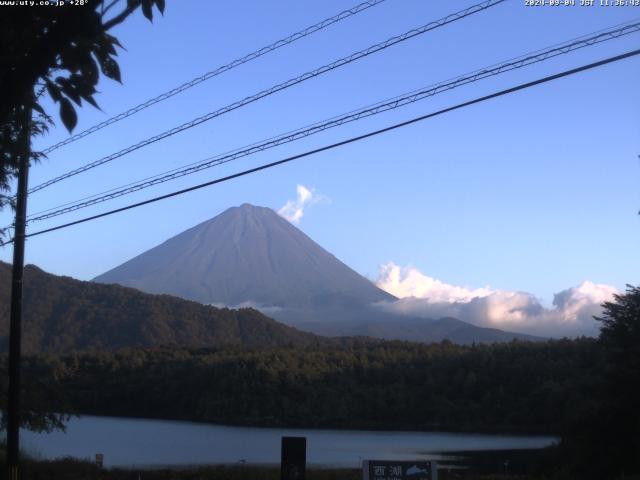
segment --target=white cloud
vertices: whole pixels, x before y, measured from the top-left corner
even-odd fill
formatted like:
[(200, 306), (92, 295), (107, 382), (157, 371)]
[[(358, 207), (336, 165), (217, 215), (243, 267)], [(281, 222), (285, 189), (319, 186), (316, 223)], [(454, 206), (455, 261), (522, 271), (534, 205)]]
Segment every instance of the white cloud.
[(266, 305), (258, 302), (250, 301), (245, 301), (238, 304), (230, 305), (222, 303), (210, 303), (211, 306), (221, 309), (226, 308), (235, 310), (239, 309), (248, 308), (252, 308), (261, 312), (266, 315), (269, 315), (277, 313), (283, 310), (283, 308), (278, 306)]
[(614, 287), (586, 281), (578, 286), (564, 290), (555, 294), (552, 308), (544, 308), (534, 295), (524, 292), (517, 292), (494, 290), (487, 287), (474, 289), (450, 285), (428, 276), (411, 267), (402, 268), (392, 263), (381, 266), (377, 286), (398, 297), (398, 301), (378, 303), (379, 308), (405, 315), (438, 318), (449, 316), (478, 325), (545, 336), (555, 336), (597, 335), (599, 325), (592, 317), (601, 313), (601, 303), (611, 299), (617, 291)]
[(288, 200), (285, 205), (278, 210), (279, 215), (291, 222), (295, 224), (298, 224), (303, 216), (305, 208), (326, 199), (327, 198), (316, 193), (314, 189), (310, 189), (301, 184), (297, 184), (297, 196), (295, 200)]
[(493, 292), (487, 288), (470, 289), (446, 284), (437, 279), (425, 275), (415, 268), (407, 267), (402, 268), (391, 262), (380, 267), (380, 275), (376, 285), (384, 290), (399, 298), (412, 297), (422, 298), (432, 303), (444, 302), (449, 303), (457, 301), (464, 302), (476, 297), (485, 297)]
[[(566, 321), (572, 322), (587, 310), (593, 310), (594, 305), (600, 306), (603, 302), (611, 300), (614, 294), (619, 292), (614, 287), (602, 284), (595, 284), (590, 281), (585, 281), (577, 287), (567, 289), (555, 294), (553, 304), (558, 310), (562, 312)], [(600, 314), (601, 309), (597, 307), (595, 314)]]

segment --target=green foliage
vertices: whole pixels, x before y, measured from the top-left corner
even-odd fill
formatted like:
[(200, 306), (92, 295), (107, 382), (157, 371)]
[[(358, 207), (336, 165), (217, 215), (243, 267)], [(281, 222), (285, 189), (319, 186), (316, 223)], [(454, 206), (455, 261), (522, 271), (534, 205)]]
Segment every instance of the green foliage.
[[(66, 403), (56, 384), (57, 380), (55, 369), (55, 362), (41, 361), (34, 363), (33, 359), (25, 358), (23, 364), (23, 373), (21, 397), (22, 401), (21, 410), (21, 424), (30, 430), (41, 432), (49, 432), (55, 430), (64, 430), (65, 424), (69, 417), (64, 411), (70, 409), (70, 405)], [(3, 361), (2, 375), (0, 379), (0, 410), (2, 410), (2, 418), (0, 422), (0, 431), (6, 428), (5, 408), (8, 385), (7, 365)]]
[[(591, 392), (604, 375), (603, 345), (591, 339), (534, 343), (459, 346), (447, 341), (433, 345), (350, 339), (325, 339), (284, 326), (251, 309), (236, 311), (211, 307), (165, 295), (151, 295), (115, 285), (105, 285), (49, 275), (33, 266), (25, 270), (25, 310), (24, 351), (41, 354), (25, 361), (25, 397), (35, 414), (46, 412), (85, 413), (164, 418), (253, 425), (358, 428), (379, 428), (563, 432), (599, 407)], [(7, 336), (10, 266), (0, 263), (0, 339)]]
[[(165, 5), (164, 0), (127, 0), (126, 4), (120, 1), (96, 0), (75, 8), (40, 7), (4, 9), (0, 22), (0, 41), (3, 67), (0, 71), (0, 87), (11, 101), (0, 108), (0, 123), (5, 124), (9, 119), (11, 112), (18, 106), (27, 104), (31, 108), (44, 113), (41, 106), (31, 93), (38, 84), (45, 86), (50, 98), (60, 105), (60, 115), (66, 128), (72, 131), (76, 121), (75, 110), (71, 102), (81, 107), (82, 99), (97, 107), (94, 97), (100, 70), (106, 77), (121, 82), (120, 71), (116, 60), (117, 52), (116, 47), (120, 46), (119, 40), (108, 32), (140, 7), (145, 17), (152, 21), (154, 5), (163, 13)], [(123, 6), (118, 13), (110, 14), (109, 10)]]
[[(31, 118), (28, 132), (22, 128), (19, 120), (0, 123), (0, 212), (6, 205), (15, 208), (15, 198), (9, 194), (12, 179), (17, 173), (20, 157), (24, 152), (20, 152), (18, 145), (25, 143), (24, 134), (31, 138), (46, 133), (51, 123), (51, 118), (42, 111)], [(28, 162), (33, 163), (37, 162), (44, 156), (39, 152), (29, 152)], [(23, 117), (25, 120), (30, 113), (22, 108), (15, 109), (15, 114), (17, 118)], [(6, 235), (5, 229), (0, 227), (0, 247)], [(40, 98), (43, 93), (42, 89), (38, 95), (34, 95), (34, 99)]]
[[(219, 466), (187, 467), (180, 469), (155, 469), (145, 470), (120, 468), (106, 469), (98, 469), (92, 462), (70, 458), (62, 458), (51, 461), (26, 461), (23, 466), (23, 477), (32, 480), (85, 480), (98, 478), (102, 480), (173, 480), (177, 479), (184, 480), (277, 480), (281, 478), (279, 467), (231, 466)], [(343, 469), (339, 470), (329, 469), (308, 469), (305, 476), (309, 480), (359, 480), (363, 477), (361, 471), (357, 469)], [(0, 460), (0, 469), (4, 466)], [(476, 477), (465, 477), (471, 479)]]
[(59, 357), (32, 357), (29, 363), (29, 371), (52, 371), (49, 382), (69, 407), (67, 413), (76, 413), (189, 420), (242, 425), (432, 430), (558, 432), (584, 397), (599, 362), (598, 346), (593, 339), (540, 343), (514, 343), (490, 345), (458, 346), (447, 343), (425, 345), (402, 342), (366, 343), (354, 341), (343, 345), (322, 345), (299, 347), (229, 347), (214, 349), (159, 348), (155, 349), (128, 348), (114, 352), (76, 353)]
[(614, 301), (605, 303), (602, 317), (597, 318), (602, 324), (598, 345), (602, 353), (603, 365), (574, 418), (564, 434), (562, 445), (566, 457), (571, 459), (572, 468), (582, 478), (627, 478), (630, 474), (640, 475), (640, 288), (629, 286), (626, 294), (615, 295)]
[(640, 372), (640, 365), (637, 361), (640, 357), (638, 346), (640, 342), (640, 288), (629, 285), (626, 294), (614, 295), (614, 301), (605, 303), (602, 317), (596, 318), (602, 323), (600, 337), (601, 343), (607, 347), (608, 352), (622, 362), (633, 362), (629, 366), (637, 372)]
[[(230, 345), (305, 345), (321, 342), (320, 338), (283, 325), (252, 309), (229, 310), (212, 307), (166, 295), (152, 295), (120, 286), (80, 281), (48, 274), (33, 266), (27, 266), (25, 270), (23, 338), (24, 353), (35, 352), (62, 353), (85, 349), (112, 350), (128, 346), (149, 347), (174, 344), (195, 347)], [(7, 351), (9, 327), (9, 297), (11, 277), (11, 266), (0, 261), (0, 352)]]
[[(30, 265), (25, 270), (24, 309), (22, 344), (24, 353), (43, 352), (60, 353), (75, 350), (111, 350), (127, 346), (147, 347), (170, 344), (197, 346), (228, 345), (308, 345), (320, 342), (318, 337), (282, 325), (251, 309), (233, 310), (210, 307), (166, 295), (149, 295), (130, 288), (79, 281), (69, 278), (50, 275)], [(23, 358), (23, 424), (34, 430), (49, 430), (64, 427), (65, 414), (50, 412), (67, 412), (75, 410), (69, 400), (59, 388), (61, 379), (66, 375), (66, 367), (53, 357)], [(0, 261), (0, 353), (8, 349), (11, 266)], [(0, 410), (6, 405), (7, 374), (0, 377)]]
[[(2, 97), (0, 104), (0, 209), (12, 202), (8, 194), (11, 181), (16, 175), (20, 157), (24, 152), (24, 143), (21, 138), (40, 134), (52, 121), (40, 102), (45, 92), (53, 102), (59, 104), (59, 115), (65, 127), (71, 132), (77, 124), (77, 114), (74, 106), (81, 106), (83, 100), (97, 108), (97, 103), (94, 97), (101, 72), (104, 76), (120, 82), (121, 76), (116, 57), (120, 42), (108, 31), (121, 23), (140, 7), (147, 18), (152, 21), (154, 4), (162, 13), (166, 4), (163, 0), (87, 0), (84, 5), (72, 7), (38, 6), (3, 8), (0, 17), (0, 90)], [(36, 112), (36, 122), (25, 121), (25, 112), (30, 116), (32, 111)], [(0, 230), (0, 240), (4, 234)]]

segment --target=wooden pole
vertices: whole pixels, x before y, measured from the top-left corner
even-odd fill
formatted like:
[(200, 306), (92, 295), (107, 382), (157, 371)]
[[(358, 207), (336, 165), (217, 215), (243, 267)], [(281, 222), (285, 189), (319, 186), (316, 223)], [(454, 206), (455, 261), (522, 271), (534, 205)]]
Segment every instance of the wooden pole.
[(20, 454), (19, 439), (20, 417), (21, 361), (22, 294), (24, 261), (27, 199), (29, 161), (31, 153), (30, 135), (31, 131), (31, 118), (32, 112), (30, 107), (23, 106), (22, 130), (20, 134), (21, 152), (19, 156), (18, 177), (16, 201), (16, 210), (13, 243), (13, 255), (9, 347), (9, 378), (7, 416), (7, 464), (10, 480), (19, 480), (20, 474), (19, 470)]

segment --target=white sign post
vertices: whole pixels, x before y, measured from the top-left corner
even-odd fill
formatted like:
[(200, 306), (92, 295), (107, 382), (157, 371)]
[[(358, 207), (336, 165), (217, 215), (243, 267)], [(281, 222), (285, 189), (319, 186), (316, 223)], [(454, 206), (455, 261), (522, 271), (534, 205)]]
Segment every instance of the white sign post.
[(405, 461), (383, 460), (363, 460), (363, 480), (437, 480), (437, 464), (433, 461)]

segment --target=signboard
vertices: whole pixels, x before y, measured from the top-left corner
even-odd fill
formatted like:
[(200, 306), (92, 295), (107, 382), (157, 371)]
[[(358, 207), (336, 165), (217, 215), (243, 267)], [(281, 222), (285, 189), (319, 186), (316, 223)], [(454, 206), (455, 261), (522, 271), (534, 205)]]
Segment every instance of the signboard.
[(404, 461), (382, 460), (365, 460), (363, 463), (363, 480), (437, 480), (437, 467), (436, 462), (426, 461)]

